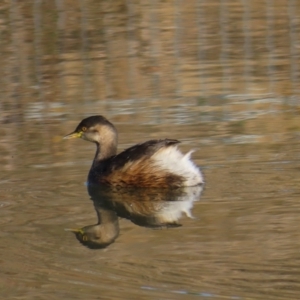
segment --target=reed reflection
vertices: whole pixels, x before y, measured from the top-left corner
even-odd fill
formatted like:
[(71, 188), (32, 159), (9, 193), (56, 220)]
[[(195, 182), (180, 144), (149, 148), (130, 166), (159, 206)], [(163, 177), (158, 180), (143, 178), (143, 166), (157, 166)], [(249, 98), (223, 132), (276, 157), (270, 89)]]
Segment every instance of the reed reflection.
[(120, 188), (115, 188), (99, 186), (89, 186), (88, 191), (97, 214), (98, 222), (92, 225), (88, 225), (77, 229), (66, 229), (75, 233), (77, 239), (84, 245), (92, 249), (100, 249), (106, 247), (115, 241), (120, 232), (118, 218), (125, 218), (139, 226), (154, 228), (169, 228), (182, 226), (179, 222), (184, 213), (187, 217), (192, 217), (191, 211), (195, 201), (199, 200), (203, 187), (201, 186), (189, 187), (178, 189), (154, 189)]

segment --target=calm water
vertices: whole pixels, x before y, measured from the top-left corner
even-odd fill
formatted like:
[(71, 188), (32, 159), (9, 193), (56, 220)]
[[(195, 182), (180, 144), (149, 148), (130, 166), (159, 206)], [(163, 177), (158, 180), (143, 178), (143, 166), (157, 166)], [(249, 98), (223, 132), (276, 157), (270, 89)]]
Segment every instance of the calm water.
[[(138, 126), (119, 121), (117, 116), (111, 116), (120, 132), (120, 149), (148, 138), (169, 136), (183, 140), (181, 150), (195, 149), (194, 159), (203, 168), (206, 184), (200, 196), (181, 199), (182, 206), (171, 209), (182, 226), (158, 229), (136, 225), (127, 218), (119, 218), (119, 235), (113, 243), (104, 249), (92, 250), (81, 244), (71, 232), (66, 232), (65, 228), (76, 228), (97, 223), (97, 217), (94, 206), (86, 189), (85, 180), (94, 151), (93, 145), (81, 140), (65, 141), (60, 138), (72, 130), (81, 116), (71, 114), (63, 120), (45, 117), (42, 122), (9, 123), (2, 126), (0, 200), (1, 243), (0, 273), (1, 297), (8, 299), (117, 299), (193, 299), (197, 298), (210, 299), (299, 299), (300, 288), (299, 177), (299, 132), (294, 130), (298, 119), (292, 113), (267, 114), (260, 118), (246, 120), (243, 124), (225, 121), (176, 124), (170, 125), (173, 116), (160, 123)], [(135, 203), (149, 199), (141, 191), (139, 195), (125, 197), (114, 194), (114, 201), (131, 201)], [(271, 126), (272, 121), (287, 120), (286, 127), (291, 129), (281, 131)], [(148, 113), (148, 118), (154, 120), (154, 116)], [(255, 123), (260, 133), (256, 134)], [(183, 118), (187, 111), (182, 109)]]
[[(0, 299), (226, 299), (300, 299), (300, 206), (299, 161), (300, 157), (299, 80), (299, 1), (108, 1), (20, 1), (9, 0), (0, 2), (0, 135)], [(71, 132), (82, 118), (96, 113), (106, 115), (119, 129), (119, 150), (148, 139), (159, 138), (174, 138), (182, 141), (181, 148), (184, 153), (195, 148), (193, 158), (203, 171), (206, 183), (203, 190), (188, 190), (173, 194), (157, 191), (113, 191), (103, 195), (89, 195), (85, 182), (95, 149), (93, 145), (81, 140), (62, 141), (63, 136)], [(82, 244), (69, 229), (96, 225), (100, 215), (110, 238), (105, 249), (91, 249)]]

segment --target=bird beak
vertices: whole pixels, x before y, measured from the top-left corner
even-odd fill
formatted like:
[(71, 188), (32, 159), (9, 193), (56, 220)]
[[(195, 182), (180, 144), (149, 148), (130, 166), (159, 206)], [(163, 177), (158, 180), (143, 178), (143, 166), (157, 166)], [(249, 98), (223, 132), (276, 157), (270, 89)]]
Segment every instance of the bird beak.
[(77, 233), (84, 234), (84, 230), (81, 228), (75, 229), (71, 229), (65, 228), (65, 231), (69, 231), (75, 233), (76, 234)]
[(82, 131), (80, 132), (73, 132), (63, 137), (63, 139), (79, 138), (81, 138), (83, 133)]

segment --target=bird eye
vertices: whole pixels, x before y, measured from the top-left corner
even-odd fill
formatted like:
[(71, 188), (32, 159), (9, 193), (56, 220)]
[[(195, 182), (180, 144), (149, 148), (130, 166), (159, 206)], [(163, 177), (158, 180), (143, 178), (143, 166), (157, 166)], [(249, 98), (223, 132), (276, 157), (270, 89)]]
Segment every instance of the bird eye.
[(82, 127), (81, 129), (84, 133), (87, 129), (87, 127)]

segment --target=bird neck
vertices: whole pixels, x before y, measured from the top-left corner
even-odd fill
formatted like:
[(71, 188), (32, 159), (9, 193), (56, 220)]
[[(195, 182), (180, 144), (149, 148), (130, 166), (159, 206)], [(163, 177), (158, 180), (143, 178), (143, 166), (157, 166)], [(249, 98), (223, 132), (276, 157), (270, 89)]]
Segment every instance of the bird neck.
[(106, 144), (104, 144), (96, 143), (96, 152), (93, 163), (93, 166), (95, 166), (100, 162), (114, 155), (116, 155), (117, 151), (117, 147), (116, 143)]
[(94, 158), (93, 167), (97, 165), (100, 162), (116, 154), (117, 152), (118, 135), (116, 130), (114, 126), (111, 123), (111, 126), (99, 127), (97, 131), (98, 131), (98, 135), (96, 135), (93, 141), (96, 145), (96, 153)]

